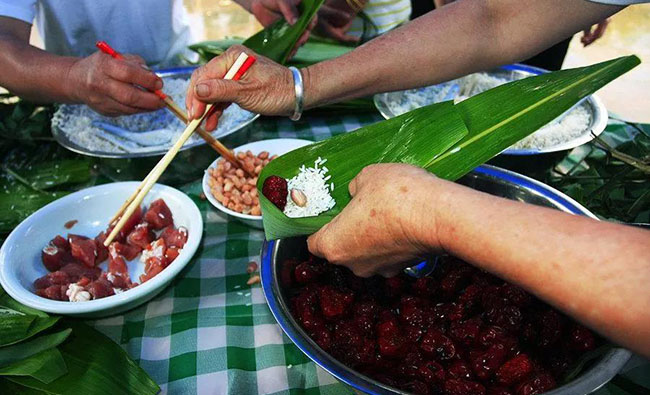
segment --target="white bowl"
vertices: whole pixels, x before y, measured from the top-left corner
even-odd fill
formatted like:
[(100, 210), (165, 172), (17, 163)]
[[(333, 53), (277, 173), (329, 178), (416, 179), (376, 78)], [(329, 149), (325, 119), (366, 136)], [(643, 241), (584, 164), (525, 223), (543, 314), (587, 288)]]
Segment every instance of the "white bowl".
[[(0, 283), (9, 295), (21, 303), (36, 309), (50, 313), (80, 316), (105, 316), (125, 311), (147, 301), (163, 290), (180, 271), (185, 267), (197, 250), (203, 231), (203, 222), (199, 209), (193, 201), (183, 193), (173, 188), (158, 184), (153, 187), (142, 204), (146, 205), (159, 198), (163, 198), (173, 214), (175, 226), (183, 226), (188, 229), (188, 240), (181, 253), (167, 268), (150, 280), (130, 290), (105, 298), (83, 302), (70, 302), (50, 300), (34, 294), (33, 281), (48, 273), (41, 260), (41, 250), (55, 235), (71, 233), (93, 237), (105, 229), (111, 217), (138, 186), (140, 182), (120, 182), (97, 186), (79, 191), (52, 202), (31, 215), (12, 231), (0, 250)], [(130, 277), (136, 281), (144, 271), (144, 265), (136, 259), (128, 264)], [(66, 229), (63, 224), (72, 220), (79, 221), (70, 229)]]
[[(286, 153), (313, 143), (313, 141), (298, 139), (282, 138), (284, 139), (273, 139), (257, 141), (243, 145), (234, 149), (235, 153), (249, 150), (258, 155), (261, 151), (268, 151), (270, 156), (277, 155), (282, 155)], [(243, 223), (254, 228), (263, 229), (262, 216), (244, 214), (231, 210), (224, 206), (212, 195), (208, 182), (210, 176), (206, 170), (202, 181), (203, 191), (206, 197), (210, 202), (214, 206), (221, 211), (233, 217)], [(218, 157), (208, 168), (215, 168), (221, 157)]]

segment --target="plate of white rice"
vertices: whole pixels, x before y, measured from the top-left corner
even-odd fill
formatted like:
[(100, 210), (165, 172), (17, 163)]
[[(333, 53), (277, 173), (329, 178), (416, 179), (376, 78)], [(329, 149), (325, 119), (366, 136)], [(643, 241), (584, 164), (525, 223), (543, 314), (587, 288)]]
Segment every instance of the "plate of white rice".
[[(415, 89), (377, 94), (374, 98), (375, 105), (385, 118), (389, 119), (424, 106), (448, 100), (459, 102), (489, 89), (512, 81), (548, 72), (546, 70), (524, 65), (515, 64), (502, 67), (494, 71), (476, 73), (447, 82), (435, 85)], [(577, 104), (560, 116), (503, 152), (507, 154), (516, 155), (530, 155), (554, 152), (571, 149), (590, 141), (605, 129), (607, 122), (607, 111), (602, 102), (597, 96), (591, 95)]]
[[(58, 107), (52, 119), (52, 131), (55, 138), (61, 145), (77, 153), (96, 157), (113, 158), (131, 158), (164, 155), (184, 130), (186, 125), (165, 108), (153, 112), (117, 117), (107, 117), (97, 113), (85, 105), (70, 105), (66, 104)], [(159, 70), (157, 74), (165, 81), (163, 90), (179, 107), (184, 108), (186, 90), (194, 67)], [(211, 133), (217, 139), (238, 131), (257, 119), (259, 115), (242, 109), (235, 104), (231, 104), (224, 112), (219, 121), (218, 128)], [(162, 144), (144, 146), (112, 134), (95, 125), (98, 121), (109, 124), (134, 133), (155, 131), (154, 135), (147, 133), (152, 138), (158, 137)], [(183, 145), (183, 150), (191, 148), (205, 143), (201, 137), (195, 134)]]

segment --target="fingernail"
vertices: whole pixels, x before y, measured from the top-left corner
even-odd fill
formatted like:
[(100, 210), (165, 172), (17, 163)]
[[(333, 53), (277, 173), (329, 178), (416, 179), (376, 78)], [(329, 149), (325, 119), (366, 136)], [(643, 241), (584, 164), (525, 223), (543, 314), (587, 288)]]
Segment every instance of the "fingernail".
[(291, 25), (294, 25), (297, 21), (298, 19), (295, 17), (294, 16), (291, 20)]
[(193, 103), (192, 103), (189, 110), (189, 115), (190, 119), (194, 119), (195, 118), (194, 111)]
[(210, 89), (208, 85), (206, 84), (198, 84), (195, 89), (197, 95), (201, 97), (204, 97), (210, 94)]
[(140, 65), (144, 70), (151, 71), (151, 69), (145, 64), (140, 64)]
[(156, 91), (157, 90), (159, 90), (163, 88), (163, 84), (162, 80), (158, 79), (155, 84)]

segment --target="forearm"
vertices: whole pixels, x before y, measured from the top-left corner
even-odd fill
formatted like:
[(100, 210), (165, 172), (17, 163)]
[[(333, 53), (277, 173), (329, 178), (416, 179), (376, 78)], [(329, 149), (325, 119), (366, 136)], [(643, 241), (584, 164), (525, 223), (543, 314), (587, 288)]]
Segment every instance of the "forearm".
[(305, 105), (309, 108), (329, 103), (380, 92), (411, 88), (446, 81), (472, 72), (484, 70), (524, 59), (616, 12), (619, 8), (591, 3), (584, 0), (502, 0), (484, 1), (460, 0), (413, 20), (408, 24), (369, 42), (346, 55), (302, 69), (306, 82)]
[(647, 290), (650, 279), (650, 232), (626, 226), (597, 221), (583, 217), (497, 198), (452, 184), (437, 203), (436, 212), (444, 212), (444, 219), (438, 221), (438, 239), (431, 243), (441, 243), (446, 251), (525, 288), (544, 300), (616, 341), (650, 356), (650, 295)]
[(12, 34), (0, 32), (0, 81), (0, 85), (13, 93), (25, 98), (41, 102), (76, 102), (72, 88), (66, 84), (68, 72), (75, 62), (76, 58), (56, 56), (29, 45), (27, 39)]

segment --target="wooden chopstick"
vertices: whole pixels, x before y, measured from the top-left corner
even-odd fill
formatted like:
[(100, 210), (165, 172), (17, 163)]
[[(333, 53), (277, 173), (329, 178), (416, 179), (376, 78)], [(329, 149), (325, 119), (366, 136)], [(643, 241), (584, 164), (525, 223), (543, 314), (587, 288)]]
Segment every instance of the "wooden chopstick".
[[(190, 122), (182, 134), (174, 144), (147, 176), (136, 190), (135, 196), (125, 209), (119, 220), (104, 242), (104, 246), (108, 246), (122, 228), (128, 219), (142, 202), (144, 198), (182, 147), (187, 140), (198, 127), (205, 117), (211, 114), (215, 108), (213, 104), (209, 104), (201, 117)], [(242, 52), (225, 75), (224, 79), (233, 79), (242, 75), (254, 62), (255, 58), (249, 56)]]
[[(198, 128), (196, 131), (207, 143), (225, 159), (232, 163), (237, 168), (241, 168), (248, 176), (255, 177), (250, 171), (246, 169), (233, 153), (218, 140), (202, 128)], [(154, 90), (153, 93), (163, 100), (169, 111), (186, 124), (188, 123), (188, 118), (185, 112), (167, 95), (161, 90)], [(122, 55), (113, 49), (109, 44), (104, 41), (98, 41), (96, 44), (97, 48), (116, 59), (124, 59)], [(120, 216), (118, 212), (116, 216)], [(116, 218), (114, 217), (111, 222)]]

